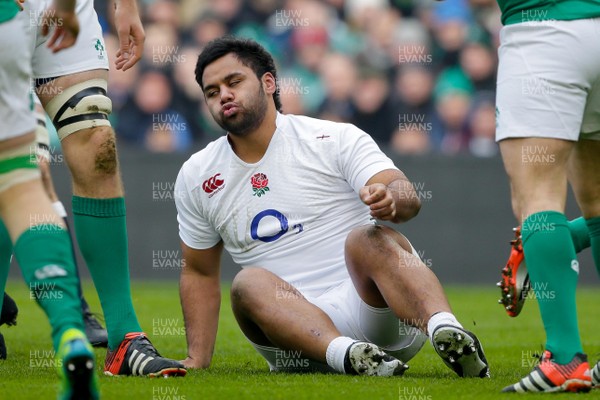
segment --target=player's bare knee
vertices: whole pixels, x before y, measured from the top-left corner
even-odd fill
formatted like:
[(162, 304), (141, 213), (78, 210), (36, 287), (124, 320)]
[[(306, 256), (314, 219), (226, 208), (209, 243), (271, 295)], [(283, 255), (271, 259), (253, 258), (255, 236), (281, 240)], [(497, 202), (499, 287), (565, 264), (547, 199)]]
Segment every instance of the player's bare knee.
[(355, 248), (365, 244), (372, 241), (379, 241), (383, 234), (383, 226), (379, 225), (365, 225), (353, 229), (348, 235), (346, 239), (346, 248)]
[(365, 225), (353, 229), (348, 235), (345, 242), (345, 252), (346, 264), (349, 269), (354, 271), (359, 275), (371, 275), (366, 271), (378, 267), (378, 263), (370, 262), (379, 254), (384, 253), (391, 254), (393, 244), (388, 238), (389, 234), (386, 227), (378, 225)]
[(353, 229), (346, 238), (346, 251), (358, 251), (363, 252), (366, 246), (370, 249), (385, 251), (389, 251), (396, 247), (396, 244), (400, 244), (404, 248), (408, 250), (410, 249), (410, 245), (406, 245), (403, 243), (408, 241), (402, 235), (387, 226), (379, 225), (366, 225)]
[(263, 292), (265, 283), (271, 280), (270, 272), (262, 268), (256, 268), (243, 268), (234, 278), (231, 288), (231, 297), (232, 305), (237, 308), (245, 308), (254, 304), (255, 300), (260, 297)]

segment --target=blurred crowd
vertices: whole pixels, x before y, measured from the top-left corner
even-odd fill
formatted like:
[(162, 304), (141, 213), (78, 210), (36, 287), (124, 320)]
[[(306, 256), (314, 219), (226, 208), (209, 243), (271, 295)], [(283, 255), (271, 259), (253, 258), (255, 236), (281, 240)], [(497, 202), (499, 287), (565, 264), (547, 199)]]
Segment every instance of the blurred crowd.
[[(227, 33), (255, 39), (270, 51), (277, 63), (279, 88), (284, 112), (353, 123), (373, 136), (380, 145), (400, 154), (471, 154), (481, 157), (495, 156), (498, 151), (494, 138), (495, 126), (494, 96), (500, 12), (494, 0), (301, 0), (139, 0), (146, 33), (145, 51), (142, 61), (128, 72), (110, 70), (109, 94), (113, 102), (113, 125), (122, 144), (141, 147), (153, 152), (191, 152), (224, 133), (209, 115), (194, 75), (195, 62), (204, 44)], [(107, 53), (114, 57), (117, 40), (110, 17), (111, 1), (95, 1), (105, 34)]]

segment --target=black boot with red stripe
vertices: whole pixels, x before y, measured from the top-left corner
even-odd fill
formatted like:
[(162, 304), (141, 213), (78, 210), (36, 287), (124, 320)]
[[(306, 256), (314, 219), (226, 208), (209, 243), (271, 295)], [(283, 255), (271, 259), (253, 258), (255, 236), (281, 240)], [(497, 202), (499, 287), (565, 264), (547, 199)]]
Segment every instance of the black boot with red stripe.
[(117, 349), (112, 352), (109, 348), (106, 359), (104, 371), (105, 375), (113, 376), (118, 375), (129, 375), (155, 377), (185, 376), (187, 372), (184, 366), (179, 362), (171, 359), (163, 358), (154, 347), (143, 332), (128, 333)]
[(515, 239), (510, 242), (511, 246), (511, 252), (508, 260), (501, 272), (502, 278), (497, 284), (501, 291), (501, 298), (498, 302), (502, 305), (509, 316), (514, 317), (518, 316), (522, 309), (530, 289), (530, 282), (526, 266), (522, 243), (520, 227), (512, 229), (515, 233)]
[(503, 389), (502, 392), (517, 392), (521, 393), (530, 392), (543, 392), (547, 393), (556, 392), (586, 392), (590, 390), (592, 386), (592, 381), (589, 366), (586, 355), (578, 352), (568, 364), (558, 364), (552, 359), (552, 355), (550, 351), (546, 350), (542, 356), (539, 363), (532, 372), (518, 382)]

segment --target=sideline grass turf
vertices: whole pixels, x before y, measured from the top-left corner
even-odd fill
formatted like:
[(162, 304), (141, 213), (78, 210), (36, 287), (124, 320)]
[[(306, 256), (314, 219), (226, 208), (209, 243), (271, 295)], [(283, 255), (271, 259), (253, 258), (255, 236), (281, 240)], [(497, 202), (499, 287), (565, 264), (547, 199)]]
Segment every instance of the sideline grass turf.
[[(533, 354), (540, 352), (544, 337), (535, 301), (529, 300), (518, 318), (509, 318), (497, 303), (498, 289), (491, 287), (447, 286), (446, 291), (455, 313), (464, 326), (477, 334), (483, 345), (491, 368), (492, 379), (459, 379), (441, 361), (428, 343), (416, 357), (409, 362), (410, 368), (402, 378), (386, 378), (307, 374), (297, 375), (269, 373), (266, 364), (248, 343), (238, 329), (230, 309), (227, 286), (222, 289), (224, 293), (215, 355), (210, 370), (190, 371), (186, 378), (156, 379), (133, 377), (106, 377), (100, 374), (105, 356), (105, 349), (96, 349), (102, 399), (180, 400), (205, 399), (381, 399), (406, 400), (487, 399), (517, 398), (522, 396), (499, 394), (502, 387), (515, 382), (529, 372), (536, 362)], [(0, 399), (55, 399), (58, 380), (52, 357), (48, 321), (29, 295), (22, 281), (10, 280), (6, 291), (15, 298), (20, 309), (17, 326), (0, 328), (8, 347), (8, 359), (0, 362)], [(142, 326), (162, 355), (182, 359), (185, 355), (185, 335), (176, 282), (138, 282), (132, 284), (134, 303)], [(584, 347), (592, 363), (600, 359), (600, 310), (600, 293), (593, 287), (578, 289), (580, 324)], [(101, 310), (92, 283), (85, 283), (85, 293), (93, 311)], [(600, 389), (584, 396), (599, 399)], [(552, 395), (553, 399), (574, 396), (568, 394)]]

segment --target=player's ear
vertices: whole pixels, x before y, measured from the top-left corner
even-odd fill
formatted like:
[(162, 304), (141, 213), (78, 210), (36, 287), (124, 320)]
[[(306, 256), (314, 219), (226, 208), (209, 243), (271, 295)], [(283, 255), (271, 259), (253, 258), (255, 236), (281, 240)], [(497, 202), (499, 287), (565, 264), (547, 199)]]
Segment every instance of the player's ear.
[(268, 72), (267, 72), (262, 76), (261, 80), (265, 93), (271, 95), (277, 90), (277, 83), (272, 73)]

